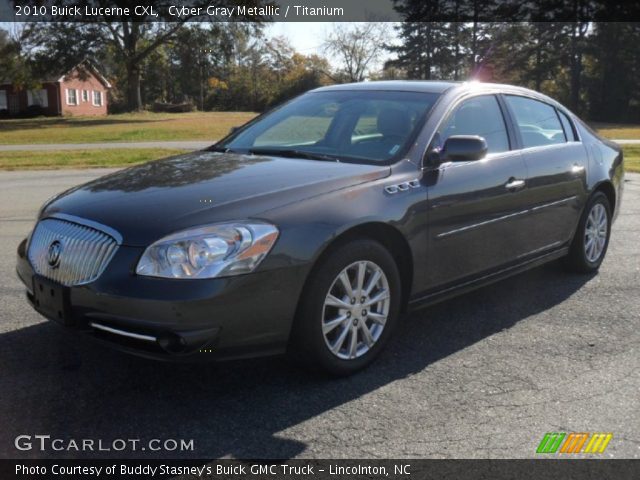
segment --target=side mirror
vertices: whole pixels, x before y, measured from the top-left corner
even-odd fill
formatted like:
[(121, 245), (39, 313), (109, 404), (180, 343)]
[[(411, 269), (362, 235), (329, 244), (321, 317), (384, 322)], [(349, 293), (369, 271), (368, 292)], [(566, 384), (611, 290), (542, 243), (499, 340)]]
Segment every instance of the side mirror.
[(230, 128), (229, 135), (230, 135), (238, 131), (241, 127), (238, 126), (234, 126)]
[(449, 137), (446, 141), (440, 155), (442, 161), (472, 161), (479, 160), (485, 157), (488, 149), (486, 141), (483, 137), (470, 135), (458, 135)]

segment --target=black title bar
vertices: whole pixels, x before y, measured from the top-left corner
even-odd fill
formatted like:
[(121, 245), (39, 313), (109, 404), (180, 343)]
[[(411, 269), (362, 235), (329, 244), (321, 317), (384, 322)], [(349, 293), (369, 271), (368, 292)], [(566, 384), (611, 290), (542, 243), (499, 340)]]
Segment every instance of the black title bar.
[(361, 480), (452, 480), (483, 479), (490, 480), (513, 479), (521, 480), (554, 478), (566, 480), (591, 478), (624, 480), (638, 478), (639, 460), (574, 460), (568, 459), (526, 460), (421, 460), (409, 459), (387, 460), (290, 460), (286, 461), (262, 460), (142, 460), (0, 460), (0, 476), (1, 480), (20, 479), (56, 479), (60, 480), (109, 479), (143, 480), (160, 479), (239, 480), (342, 480), (346, 479)]
[(620, 21), (631, 22), (640, 20), (640, 2), (615, 2), (607, 0), (552, 0), (529, 2), (518, 0), (210, 0), (156, 1), (144, 0), (140, 2), (95, 0), (82, 1), (64, 0), (40, 0), (24, 1), (0, 0), (0, 22), (102, 22), (106, 21), (161, 22), (265, 22), (343, 22), (366, 21), (393, 22), (401, 21), (422, 22), (508, 22), (525, 21), (548, 22), (593, 21)]

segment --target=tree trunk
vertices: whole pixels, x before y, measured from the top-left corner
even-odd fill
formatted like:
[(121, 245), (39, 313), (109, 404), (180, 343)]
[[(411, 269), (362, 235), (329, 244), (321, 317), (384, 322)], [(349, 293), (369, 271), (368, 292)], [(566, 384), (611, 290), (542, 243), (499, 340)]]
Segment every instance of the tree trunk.
[[(454, 40), (455, 42), (454, 65), (454, 81), (459, 81), (459, 69), (460, 47), (460, 23), (456, 21), (455, 25), (455, 36)], [(456, 16), (457, 18), (457, 11)]]
[(205, 82), (204, 67), (204, 63), (203, 61), (200, 65), (200, 110), (204, 112), (204, 98)]
[(477, 4), (474, 3), (474, 19), (472, 27), (471, 53), (471, 57), (472, 63), (471, 68), (474, 76), (477, 72), (478, 62), (478, 20)]
[(426, 48), (426, 62), (424, 66), (424, 80), (431, 80), (431, 69), (432, 41), (431, 43), (432, 37), (432, 29), (430, 23), (426, 23), (426, 37), (427, 41)]
[(138, 65), (128, 64), (126, 69), (127, 71), (127, 106), (129, 111), (137, 111), (142, 110), (142, 104), (140, 82), (140, 69)]
[(542, 73), (541, 69), (542, 59), (542, 41), (540, 36), (538, 36), (536, 49), (535, 56), (535, 91), (541, 91), (542, 81)]
[(581, 45), (582, 35), (582, 25), (577, 21), (574, 25), (571, 41), (570, 77), (570, 108), (575, 112), (580, 113), (580, 98), (582, 69), (582, 49)]

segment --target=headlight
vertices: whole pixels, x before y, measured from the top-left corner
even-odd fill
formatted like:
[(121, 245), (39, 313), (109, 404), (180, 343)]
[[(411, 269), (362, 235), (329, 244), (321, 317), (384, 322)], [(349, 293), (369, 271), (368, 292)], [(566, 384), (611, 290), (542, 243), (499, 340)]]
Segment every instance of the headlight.
[(271, 249), (280, 233), (277, 228), (271, 224), (255, 221), (248, 222), (227, 223), (201, 227), (182, 231), (160, 239), (146, 249), (135, 270), (138, 275), (171, 278), (197, 279), (229, 276), (248, 273), (254, 270)]

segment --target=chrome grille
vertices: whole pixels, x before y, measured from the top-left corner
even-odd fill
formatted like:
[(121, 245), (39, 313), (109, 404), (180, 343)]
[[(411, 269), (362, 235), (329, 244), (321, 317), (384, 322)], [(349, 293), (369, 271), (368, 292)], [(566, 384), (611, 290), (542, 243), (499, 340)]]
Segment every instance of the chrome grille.
[[(39, 221), (30, 238), (28, 252), (28, 258), (35, 272), (47, 278), (67, 286), (71, 286), (88, 283), (98, 278), (117, 250), (118, 242), (111, 235), (91, 227), (68, 221), (55, 218), (49, 218)], [(55, 240), (61, 244), (58, 263), (51, 267), (49, 253), (50, 247)]]

